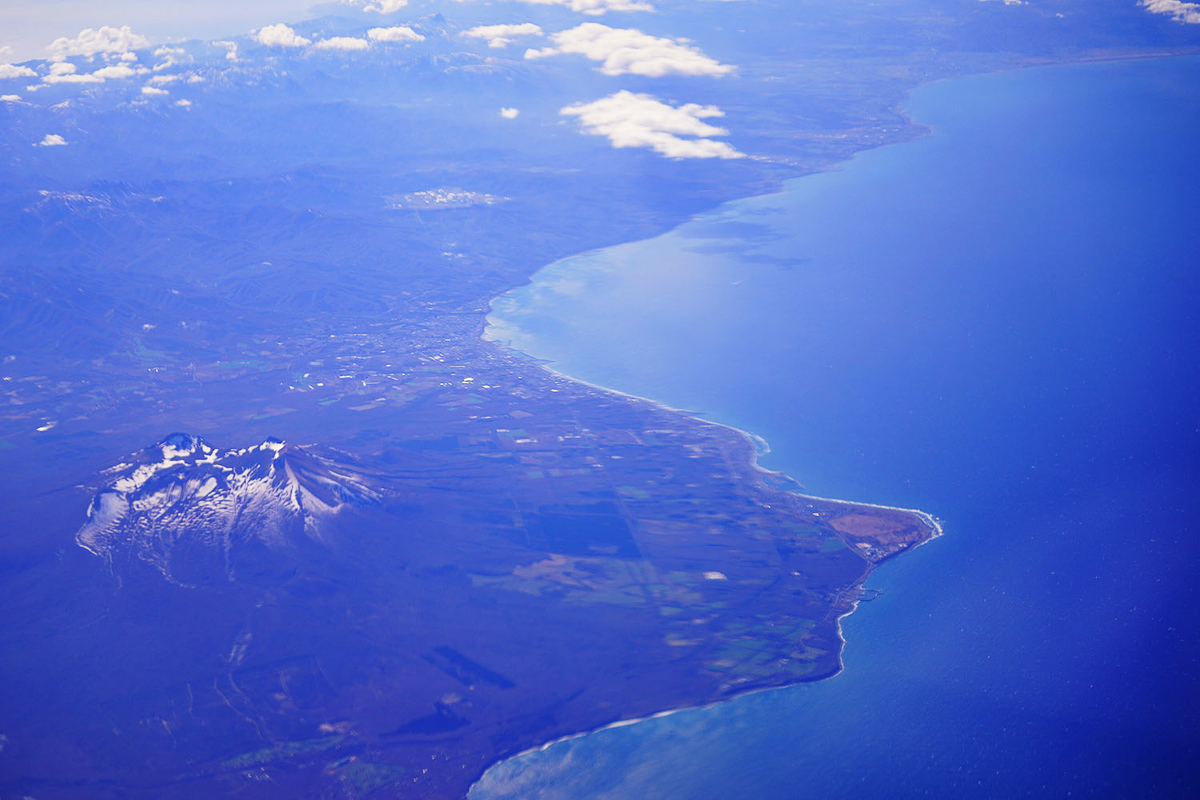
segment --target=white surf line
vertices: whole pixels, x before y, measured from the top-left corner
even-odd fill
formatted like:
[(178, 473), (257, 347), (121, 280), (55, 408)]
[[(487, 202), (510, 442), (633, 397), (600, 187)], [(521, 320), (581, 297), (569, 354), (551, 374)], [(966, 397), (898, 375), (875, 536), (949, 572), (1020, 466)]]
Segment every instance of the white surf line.
[[(726, 423), (703, 418), (693, 411), (669, 405), (660, 401), (598, 384), (567, 374), (503, 342), (485, 339), (489, 343), (515, 354), (554, 376), (571, 383), (582, 385), (603, 393), (619, 396), (648, 404), (656, 408), (680, 414), (698, 423), (724, 428), (737, 434), (749, 442), (754, 452), (750, 465), (760, 473), (780, 477), (798, 485), (798, 481), (783, 471), (769, 469), (759, 464), (759, 458), (772, 452), (769, 442), (761, 436)], [(783, 490), (797, 497), (846, 506), (855, 506), (910, 513), (919, 517), (934, 533), (924, 544), (945, 534), (940, 520), (924, 510), (835, 498), (830, 498), (787, 490)]]
[[(608, 730), (631, 726), (644, 722), (672, 716), (680, 713), (694, 711), (706, 711), (738, 699), (765, 692), (779, 691), (792, 688), (800, 683), (816, 683), (826, 680), (842, 671), (840, 660), (838, 672), (824, 678), (800, 681), (796, 683), (778, 686), (760, 687), (732, 694), (724, 698), (697, 705), (682, 706), (654, 713), (647, 716), (619, 720), (588, 730), (566, 735), (539, 745), (532, 746), (513, 755), (504, 757), (492, 763), (483, 773), (485, 775), (495, 767), (524, 757), (533, 753), (545, 751), (559, 744), (593, 735)], [(483, 780), (482, 776), (468, 788), (468, 793)]]
[[(664, 402), (601, 385), (565, 373), (504, 341), (487, 337), (490, 316), (503, 313), (495, 306), (496, 301), (516, 290), (534, 285), (538, 274), (566, 261), (602, 252), (612, 246), (595, 248), (554, 261), (531, 274), (524, 284), (512, 288), (490, 300), (480, 335), (481, 340), (530, 362), (551, 375), (567, 382), (588, 387), (599, 392), (643, 402), (660, 409), (680, 414), (699, 423), (726, 428), (747, 440), (753, 448), (751, 467), (760, 473), (780, 477), (800, 486), (799, 481), (784, 472), (763, 467), (758, 460), (772, 451), (769, 442), (761, 436), (729, 424), (703, 418), (695, 412), (672, 406)], [(837, 671), (825, 678), (798, 681), (788, 685), (753, 689), (708, 703), (665, 710), (645, 717), (621, 720), (593, 729), (564, 736), (499, 759), (488, 766), (483, 775), (498, 766), (536, 752), (544, 751), (558, 744), (610, 729), (623, 727), (688, 711), (707, 710), (735, 699), (763, 692), (787, 689), (803, 683), (818, 683), (844, 672), (843, 652), (848, 643), (843, 633), (842, 620), (857, 610), (862, 600), (855, 600), (846, 612), (835, 617), (836, 633), (842, 645), (839, 649)], [(944, 535), (944, 529), (940, 521), (930, 513), (917, 509), (816, 496), (784, 489), (795, 497), (840, 505), (876, 508), (882, 510), (906, 512), (919, 517), (933, 532), (930, 538), (920, 543), (918, 547)], [(730, 200), (726, 203), (788, 193), (785, 181), (777, 191)], [(840, 169), (843, 162), (797, 176), (793, 180)], [(714, 213), (715, 209), (693, 215), (670, 231)], [(846, 162), (875, 147), (868, 147), (851, 155)], [(916, 139), (929, 135), (932, 131), (926, 127)], [(468, 788), (468, 793), (483, 779), (482, 775)], [(904, 112), (904, 119), (911, 124), (918, 124)], [(659, 237), (651, 236), (628, 244), (634, 244)], [(907, 140), (892, 144), (905, 144)]]
[(820, 496), (796, 493), (800, 497), (838, 505), (855, 506), (860, 506), (884, 510), (906, 512), (919, 517), (934, 533), (924, 544), (945, 534), (940, 520), (927, 512), (917, 509), (832, 498), (820, 497)]
[[(759, 464), (759, 457), (771, 452), (769, 442), (763, 437), (728, 424), (702, 418), (695, 412), (672, 406), (660, 401), (598, 384), (565, 373), (505, 342), (486, 338), (481, 334), (481, 340), (515, 355), (565, 382), (585, 386), (601, 393), (618, 396), (648, 404), (653, 407), (682, 415), (694, 421), (727, 429), (744, 438), (752, 447), (751, 467), (761, 473), (780, 477), (800, 485), (794, 478), (781, 471), (768, 469)], [(842, 620), (856, 611), (862, 600), (854, 600), (848, 610), (835, 618), (836, 633), (840, 642), (837, 671), (823, 678), (797, 681), (786, 685), (752, 689), (699, 705), (683, 706), (658, 712), (644, 717), (619, 720), (596, 728), (560, 737), (495, 761), (484, 772), (468, 789), (468, 794), (492, 768), (536, 752), (541, 752), (562, 743), (611, 729), (625, 727), (687, 711), (704, 711), (734, 700), (762, 692), (783, 690), (805, 683), (818, 683), (836, 676), (845, 669), (842, 653), (848, 643), (843, 633)], [(943, 527), (934, 516), (922, 510), (823, 497), (788, 491), (795, 497), (852, 507), (868, 507), (882, 510), (906, 512), (918, 516), (934, 533), (924, 544), (943, 535)]]
[[(484, 772), (469, 788), (467, 793), (482, 781), (484, 776), (495, 767), (537, 752), (543, 752), (561, 743), (583, 738), (603, 731), (631, 726), (644, 722), (668, 717), (680, 713), (694, 711), (706, 711), (744, 697), (766, 692), (788, 690), (805, 683), (821, 683), (842, 673), (846, 669), (842, 654), (848, 643), (843, 633), (843, 620), (855, 612), (862, 601), (856, 599), (846, 611), (835, 618), (836, 633), (841, 644), (838, 653), (837, 670), (829, 675), (815, 679), (804, 679), (780, 686), (760, 687), (732, 694), (720, 699), (696, 705), (689, 705), (665, 710), (641, 717), (618, 720), (596, 728), (566, 735), (532, 747), (495, 761)], [(934, 538), (942, 535), (942, 528), (932, 516), (919, 510), (874, 504), (861, 503), (803, 495), (798, 496), (847, 505), (866, 505), (878, 509), (905, 511), (922, 516), (936, 531)], [(616, 393), (642, 400), (646, 399), (613, 390)], [(648, 401), (665, 408), (669, 407), (655, 401)], [(584, 381), (577, 381), (597, 388), (604, 389)]]
[[(798, 484), (796, 480), (782, 471), (768, 469), (758, 463), (758, 458), (771, 452), (769, 442), (760, 436), (729, 424), (701, 418), (694, 412), (672, 406), (660, 401), (604, 386), (565, 373), (505, 343), (495, 340), (483, 339), (491, 344), (516, 355), (548, 373), (567, 382), (585, 386), (599, 392), (646, 403), (656, 408), (680, 414), (699, 423), (725, 428), (741, 436), (751, 444), (754, 452), (750, 465), (760, 473), (781, 477)], [(803, 683), (818, 683), (840, 674), (845, 668), (841, 654), (848, 643), (844, 635), (842, 621), (857, 610), (862, 600), (854, 600), (849, 609), (835, 618), (836, 633), (840, 642), (837, 671), (828, 676), (813, 680), (802, 680), (782, 686), (764, 687), (733, 694), (725, 698), (700, 705), (684, 706), (655, 713), (648, 716), (621, 720), (593, 729), (567, 735), (527, 749), (494, 762), (484, 773), (499, 765), (534, 752), (544, 751), (560, 743), (580, 738), (609, 729), (623, 727), (691, 710), (706, 710), (733, 700), (761, 692), (787, 689)], [(850, 507), (867, 507), (881, 510), (907, 512), (919, 517), (934, 533), (930, 538), (920, 543), (917, 547), (942, 536), (945, 532), (939, 520), (927, 512), (917, 509), (816, 496), (797, 492), (788, 492), (795, 497)], [(478, 784), (478, 779), (471, 788)]]

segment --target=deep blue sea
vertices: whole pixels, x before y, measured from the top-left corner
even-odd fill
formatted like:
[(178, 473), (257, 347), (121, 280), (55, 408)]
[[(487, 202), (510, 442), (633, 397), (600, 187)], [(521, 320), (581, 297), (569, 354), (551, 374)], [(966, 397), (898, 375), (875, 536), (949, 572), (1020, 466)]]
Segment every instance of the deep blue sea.
[(933, 132), (916, 141), (863, 153), (838, 171), (792, 180), (782, 193), (728, 204), (661, 237), (571, 258), (542, 270), (531, 285), (496, 301), (491, 334), (573, 376), (691, 410), (764, 436), (773, 447), (763, 464), (790, 473), (813, 494), (922, 508), (943, 518), (946, 536), (881, 568), (867, 583), (885, 593), (845, 621), (845, 672), (834, 678), (581, 737), (497, 766), (473, 792), (472, 798), (757, 798), (1194, 796), (1200, 775), (1200, 594), (1197, 590), (1200, 502), (1200, 59), (1168, 59), (1034, 69), (941, 82), (916, 91), (906, 109)]

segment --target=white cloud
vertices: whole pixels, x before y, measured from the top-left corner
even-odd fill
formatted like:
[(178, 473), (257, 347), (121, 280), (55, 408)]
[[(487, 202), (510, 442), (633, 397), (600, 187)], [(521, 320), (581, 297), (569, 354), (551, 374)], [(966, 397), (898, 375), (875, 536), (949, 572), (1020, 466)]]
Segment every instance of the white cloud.
[(1169, 15), (1175, 19), (1185, 23), (1200, 24), (1200, 4), (1178, 0), (1142, 0), (1141, 5), (1153, 13)]
[(740, 158), (745, 156), (727, 143), (709, 138), (728, 135), (728, 131), (703, 121), (709, 118), (725, 116), (718, 107), (693, 104), (672, 106), (646, 94), (637, 94), (624, 90), (591, 103), (580, 103), (560, 109), (560, 115), (578, 117), (584, 133), (606, 136), (616, 148), (647, 147), (669, 158)]
[(514, 107), (503, 107), (500, 111), (501, 116), (506, 119), (514, 119), (520, 114), (520, 110)]
[(124, 64), (118, 64), (101, 68), (90, 74), (101, 79), (119, 79), (131, 77), (146, 70), (136, 70)]
[(721, 76), (733, 71), (734, 67), (722, 64), (707, 56), (683, 39), (671, 39), (652, 36), (635, 29), (616, 29), (597, 23), (584, 23), (576, 27), (551, 35), (554, 46), (536, 50), (526, 50), (525, 59), (534, 59), (566, 53), (581, 54), (592, 60), (602, 62), (601, 72), (608, 75), (634, 74), (655, 77), (671, 74)]
[(160, 46), (153, 51), (152, 55), (155, 57), (159, 57), (173, 55), (183, 55), (185, 52), (184, 48), (167, 46)]
[(8, 79), (22, 77), (31, 77), (36, 76), (36, 72), (28, 67), (11, 64), (0, 64), (0, 79)]
[(540, 36), (544, 33), (538, 25), (531, 23), (522, 23), (520, 24), (503, 24), (478, 26), (465, 31), (460, 35), (466, 37), (486, 39), (490, 48), (502, 48), (513, 42), (513, 37), (522, 36)]
[(310, 40), (300, 36), (290, 27), (282, 23), (264, 26), (254, 34), (254, 39), (263, 45), (283, 47), (297, 47), (310, 44)]
[(99, 83), (103, 82), (103, 78), (90, 74), (61, 74), (59, 75), (47, 75), (42, 78), (42, 82), (47, 84), (70, 83), (75, 83), (79, 84), (86, 83)]
[(211, 43), (215, 46), (218, 46), (226, 48), (225, 58), (233, 63), (239, 61), (238, 54), (238, 45), (236, 41), (220, 40), (215, 40)]
[(5, 94), (0, 96), (0, 102), (21, 102), (22, 99), (20, 95), (12, 94)]
[(135, 69), (123, 63), (102, 67), (91, 73), (78, 73), (76, 66), (72, 63), (63, 61), (50, 63), (49, 74), (41, 78), (42, 82), (47, 84), (66, 83), (100, 83), (107, 79), (122, 79), (149, 72), (144, 67)]
[(164, 60), (154, 65), (153, 70), (157, 72), (176, 66), (180, 63), (171, 55), (167, 55)]
[(50, 74), (42, 77), (42, 82), (50, 84), (59, 83), (98, 83), (103, 82), (104, 78), (93, 74), (80, 74), (76, 72), (76, 66), (69, 62), (56, 62), (50, 64)]
[(181, 76), (177, 74), (158, 74), (160, 75), (155, 75), (149, 79), (149, 83), (158, 85), (159, 84), (165, 84), (174, 82), (180, 79)]
[(53, 146), (62, 146), (68, 144), (64, 137), (58, 134), (46, 134), (42, 140), (35, 145), (44, 147)]
[(141, 92), (143, 95), (154, 96), (160, 96), (169, 94), (168, 90), (149, 85), (146, 85), (141, 88)]
[(122, 53), (138, 48), (147, 47), (149, 43), (147, 39), (132, 32), (129, 26), (119, 28), (104, 26), (98, 29), (85, 29), (75, 38), (60, 37), (45, 48), (51, 52), (51, 60), (60, 61), (75, 55), (91, 56), (100, 53)]
[[(654, 7), (650, 4), (641, 0), (517, 0), (529, 4), (562, 6), (577, 12), (593, 15), (600, 15), (610, 11), (653, 11)], [(465, 2), (468, 0), (458, 0), (458, 2)]]
[(184, 99), (180, 99), (175, 102), (175, 106), (184, 107), (190, 107), (192, 104), (190, 100)]
[(359, 51), (369, 49), (370, 43), (365, 39), (350, 37), (331, 37), (331, 38), (320, 40), (312, 45), (313, 50), (328, 50)]
[(408, 5), (408, 0), (341, 0), (345, 4), (360, 7), (364, 11), (373, 12), (381, 14), (393, 13), (402, 9)]
[(415, 42), (424, 41), (425, 37), (407, 26), (393, 26), (372, 28), (367, 31), (368, 38), (372, 41), (389, 42)]

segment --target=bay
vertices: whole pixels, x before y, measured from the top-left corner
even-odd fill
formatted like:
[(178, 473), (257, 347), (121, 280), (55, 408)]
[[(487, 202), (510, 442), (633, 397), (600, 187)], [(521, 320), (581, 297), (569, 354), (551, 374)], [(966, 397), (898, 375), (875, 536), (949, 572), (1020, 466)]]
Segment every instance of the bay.
[(496, 765), (473, 789), (471, 798), (766, 798), (912, 796), (1186, 796), (1200, 784), (1200, 715), (1196, 520), (1200, 518), (1199, 335), (1200, 59), (1180, 58), (1033, 69), (940, 82), (914, 92), (906, 109), (933, 132), (922, 139), (861, 154), (839, 170), (789, 181), (781, 193), (728, 204), (661, 237), (565, 259), (494, 303), (488, 335), (583, 380), (684, 408), (763, 436), (773, 448), (762, 463), (796, 477), (813, 494), (925, 509), (944, 520), (947, 536), (878, 570), (867, 583), (884, 594), (845, 621), (845, 670), (837, 677), (583, 736)]

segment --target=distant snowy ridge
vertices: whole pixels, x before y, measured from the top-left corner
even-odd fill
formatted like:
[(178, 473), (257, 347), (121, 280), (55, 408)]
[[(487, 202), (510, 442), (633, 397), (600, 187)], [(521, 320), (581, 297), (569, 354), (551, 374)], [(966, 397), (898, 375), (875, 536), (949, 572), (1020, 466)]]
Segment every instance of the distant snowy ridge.
[(104, 471), (108, 483), (96, 493), (88, 509), (88, 518), (75, 537), (79, 545), (116, 566), (135, 558), (156, 567), (167, 579), (180, 583), (206, 582), (219, 576), (233, 581), (239, 556), (322, 540), (324, 523), (348, 506), (371, 504), (383, 497), (367, 476), (306, 449), (271, 438), (261, 444), (242, 449), (219, 450), (198, 437), (177, 432), (135, 455), (131, 460)]

